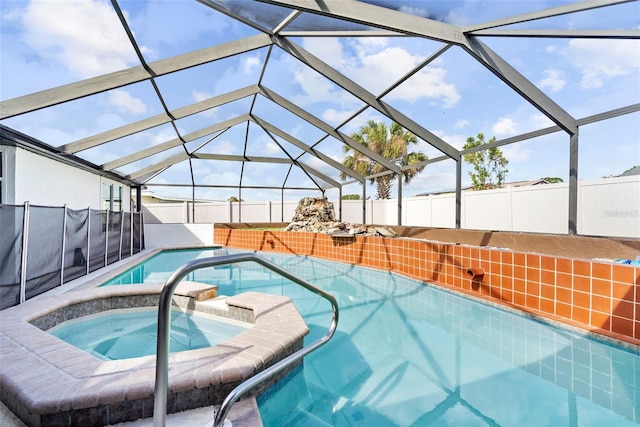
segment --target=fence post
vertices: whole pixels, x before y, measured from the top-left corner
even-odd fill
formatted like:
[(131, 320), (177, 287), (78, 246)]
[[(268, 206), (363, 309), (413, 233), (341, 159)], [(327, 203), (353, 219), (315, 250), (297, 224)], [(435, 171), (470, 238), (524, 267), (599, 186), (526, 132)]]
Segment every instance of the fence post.
[(110, 213), (109, 209), (106, 209), (105, 233), (105, 246), (104, 265), (105, 268), (108, 264), (108, 251), (109, 231), (109, 213)]
[(124, 228), (123, 216), (124, 216), (122, 211), (120, 211), (120, 229), (119, 248), (119, 253), (118, 260), (121, 260), (122, 258), (122, 252), (123, 234), (123, 226)]
[(62, 247), (60, 277), (60, 285), (64, 284), (64, 267), (65, 261), (66, 239), (67, 216), (67, 206), (65, 203), (64, 207), (63, 214), (62, 241)]
[(86, 274), (88, 275), (90, 272), (90, 253), (91, 231), (91, 208), (89, 205), (88, 209), (87, 228), (87, 235), (86, 268)]
[(23, 224), (22, 247), (21, 267), (20, 288), (20, 292), (19, 299), (21, 304), (25, 302), (26, 298), (26, 284), (27, 262), (28, 241), (29, 221), (29, 203), (27, 200), (24, 205), (23, 218)]
[(130, 213), (130, 249), (129, 256), (133, 256), (134, 252), (133, 253), (134, 246), (133, 248), (134, 234), (134, 226), (133, 222), (134, 220), (134, 216), (133, 209)]

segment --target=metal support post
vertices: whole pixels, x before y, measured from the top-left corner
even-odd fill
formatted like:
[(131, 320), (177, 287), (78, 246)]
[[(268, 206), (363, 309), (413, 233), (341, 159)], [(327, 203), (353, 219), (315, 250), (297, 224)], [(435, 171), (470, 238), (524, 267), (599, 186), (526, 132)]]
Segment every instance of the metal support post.
[(398, 206), (397, 221), (398, 227), (402, 225), (402, 180), (403, 175), (402, 174), (398, 174)]
[(63, 214), (62, 241), (61, 261), (60, 274), (60, 285), (64, 284), (64, 270), (65, 262), (66, 240), (67, 216), (67, 206), (65, 203), (64, 207)]
[(122, 251), (123, 237), (124, 223), (123, 218), (124, 216), (122, 210), (120, 213), (120, 230), (119, 249), (119, 253), (118, 260), (122, 260)]
[(569, 195), (568, 218), (568, 231), (569, 235), (577, 235), (578, 197), (578, 147), (579, 135), (577, 131), (576, 133), (570, 136), (569, 163), (570, 168), (569, 175)]
[(363, 183), (363, 191), (362, 210), (362, 224), (364, 225), (367, 223), (366, 218), (366, 186), (367, 184), (365, 180)]
[(131, 256), (134, 254), (133, 249), (134, 249), (133, 245), (134, 237), (134, 214), (132, 210), (130, 213), (130, 249), (129, 256)]
[(20, 299), (20, 303), (24, 303), (26, 299), (26, 285), (27, 265), (27, 261), (29, 226), (29, 203), (27, 200), (24, 205), (23, 218), (22, 252), (21, 261), (20, 291), (19, 297)]
[(458, 159), (456, 162), (456, 187), (455, 204), (456, 202), (455, 209), (455, 228), (460, 230), (461, 226), (461, 204), (462, 194), (461, 190), (462, 180), (462, 159)]
[(91, 209), (89, 205), (88, 209), (87, 226), (87, 240), (86, 261), (86, 274), (88, 275), (90, 272), (90, 257), (91, 229)]
[(108, 250), (109, 230), (109, 214), (110, 212), (108, 208), (106, 211), (105, 232), (105, 244), (104, 265), (105, 268), (108, 264)]

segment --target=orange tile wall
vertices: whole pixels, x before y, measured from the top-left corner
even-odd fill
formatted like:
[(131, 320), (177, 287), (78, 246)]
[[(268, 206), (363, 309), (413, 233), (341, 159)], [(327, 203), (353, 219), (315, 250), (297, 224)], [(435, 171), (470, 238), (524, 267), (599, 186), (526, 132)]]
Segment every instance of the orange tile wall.
[[(394, 272), (419, 280), (455, 290), (628, 342), (640, 346), (640, 267), (587, 260), (566, 258), (505, 250), (399, 238), (365, 237), (334, 237), (313, 233), (214, 228), (214, 243), (224, 246), (243, 249), (305, 255)], [(466, 275), (468, 268), (484, 268), (484, 276), (471, 278)]]

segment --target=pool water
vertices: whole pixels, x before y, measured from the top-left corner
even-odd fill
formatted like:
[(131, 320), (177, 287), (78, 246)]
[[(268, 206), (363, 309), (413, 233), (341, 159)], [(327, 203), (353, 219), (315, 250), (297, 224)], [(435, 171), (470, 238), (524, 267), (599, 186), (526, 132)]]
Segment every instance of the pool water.
[[(132, 308), (111, 310), (63, 322), (47, 332), (103, 360), (116, 360), (146, 356), (156, 354), (157, 330), (157, 308)], [(235, 322), (219, 319), (207, 315), (173, 309), (171, 317), (170, 352), (177, 352), (214, 346), (246, 330), (250, 326)]]
[[(616, 347), (497, 308), (391, 273), (305, 257), (261, 253), (269, 260), (331, 293), (337, 298), (340, 308), (339, 326), (335, 336), (327, 345), (306, 357), (302, 367), (259, 397), (259, 406), (265, 427), (294, 426), (627, 426), (640, 424), (640, 352)], [(331, 317), (329, 303), (254, 263), (243, 263), (210, 270), (211, 283), (220, 286), (219, 294), (232, 295), (249, 290), (286, 295), (292, 299), (312, 330), (305, 342), (311, 342), (325, 333)], [(235, 250), (218, 250), (217, 254), (242, 252)]]

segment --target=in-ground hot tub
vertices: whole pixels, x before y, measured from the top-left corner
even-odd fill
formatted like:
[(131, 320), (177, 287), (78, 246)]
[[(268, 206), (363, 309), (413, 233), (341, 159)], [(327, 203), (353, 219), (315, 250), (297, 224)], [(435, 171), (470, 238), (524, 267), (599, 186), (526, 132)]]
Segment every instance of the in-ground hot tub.
[[(155, 355), (157, 339), (157, 307), (140, 307), (139, 308), (115, 309), (66, 321), (48, 330), (49, 333), (76, 347), (102, 360), (116, 360)], [(254, 326), (252, 324), (196, 311), (173, 308), (171, 318), (170, 353), (216, 346)]]
[[(0, 312), (0, 383), (0, 397), (7, 407), (30, 426), (51, 425), (104, 425), (153, 416), (153, 396), (155, 380), (155, 355), (115, 360), (102, 360), (59, 339), (45, 331), (65, 321), (107, 310), (137, 307), (157, 307), (161, 285), (141, 285), (133, 287), (86, 288), (48, 297), (40, 298)], [(301, 348), (309, 329), (288, 297), (250, 292), (227, 298), (199, 301), (190, 296), (191, 290), (177, 289), (173, 302), (181, 307), (251, 323), (252, 327), (211, 347), (172, 353), (169, 358), (169, 387), (167, 411), (171, 413), (219, 403), (239, 383)], [(284, 373), (264, 387), (280, 379)]]

